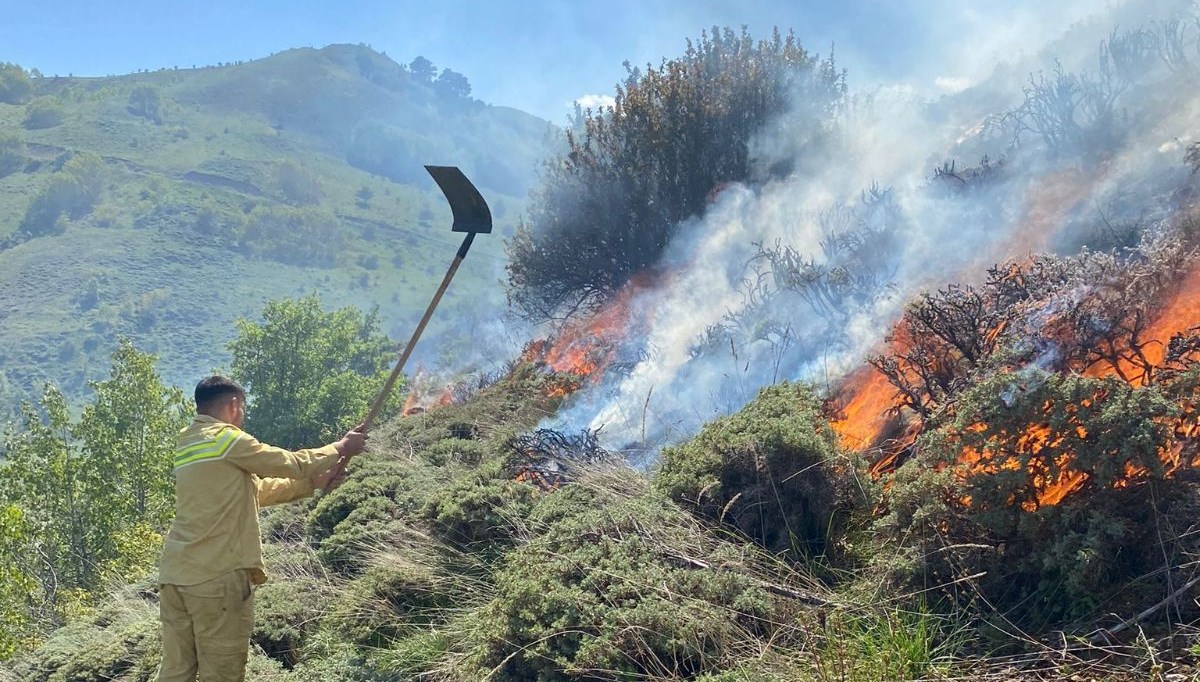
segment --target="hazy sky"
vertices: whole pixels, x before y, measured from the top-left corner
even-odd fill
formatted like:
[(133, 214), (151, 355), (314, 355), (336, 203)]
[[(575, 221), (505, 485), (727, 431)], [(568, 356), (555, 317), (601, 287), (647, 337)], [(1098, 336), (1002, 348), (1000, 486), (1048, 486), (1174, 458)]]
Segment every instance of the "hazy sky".
[(405, 64), (418, 54), (469, 76), (476, 97), (494, 104), (512, 105), (561, 123), (573, 99), (586, 95), (610, 94), (623, 73), (622, 61), (642, 64), (682, 53), (686, 39), (711, 26), (748, 26), (755, 36), (767, 36), (773, 26), (793, 29), (807, 48), (825, 55), (834, 43), (839, 62), (850, 70), (851, 87), (906, 86), (928, 93), (960, 87), (985, 75), (1000, 56), (1038, 44), (1087, 12), (1104, 7), (1104, 0), (1068, 0), (1051, 4), (1036, 0), (844, 0), (835, 3), (822, 0), (618, 0), (584, 1), (520, 0), (414, 2), (407, 0), (282, 1), (58, 0), (0, 0), (0, 60), (38, 68), (46, 74), (104, 75), (175, 66), (184, 67), (252, 59), (292, 47), (364, 42)]

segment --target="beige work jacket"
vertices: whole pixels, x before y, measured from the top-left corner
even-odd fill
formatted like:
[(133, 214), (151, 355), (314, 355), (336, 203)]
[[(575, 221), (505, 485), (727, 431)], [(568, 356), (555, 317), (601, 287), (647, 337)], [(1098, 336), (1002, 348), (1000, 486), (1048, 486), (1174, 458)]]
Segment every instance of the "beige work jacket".
[(192, 586), (235, 570), (247, 569), (256, 585), (266, 581), (262, 555), (258, 513), (260, 507), (295, 500), (311, 495), (314, 490), (311, 477), (329, 470), (338, 459), (334, 446), (294, 452), (264, 444), (234, 426), (205, 415), (197, 415), (194, 421), (179, 433), (174, 462), (176, 485), (176, 516), (166, 539), (160, 566), (159, 583)]

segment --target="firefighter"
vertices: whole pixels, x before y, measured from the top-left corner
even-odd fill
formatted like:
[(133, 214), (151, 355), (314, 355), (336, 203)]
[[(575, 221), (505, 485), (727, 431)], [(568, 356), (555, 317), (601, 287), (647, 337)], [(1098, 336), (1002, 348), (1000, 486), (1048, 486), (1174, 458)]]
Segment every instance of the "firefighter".
[(243, 681), (253, 623), (253, 593), (256, 586), (265, 582), (258, 517), (259, 507), (306, 498), (318, 488), (337, 485), (341, 480), (331, 480), (338, 457), (349, 458), (363, 451), (367, 437), (358, 426), (336, 442), (320, 448), (294, 452), (264, 444), (240, 429), (244, 422), (246, 393), (236, 382), (220, 375), (202, 379), (195, 389), (196, 417), (179, 435), (174, 456), (174, 474), (176, 482), (176, 516), (166, 539), (160, 566), (160, 618), (162, 626), (162, 658), (157, 679), (161, 682), (193, 682), (198, 674), (203, 682)]

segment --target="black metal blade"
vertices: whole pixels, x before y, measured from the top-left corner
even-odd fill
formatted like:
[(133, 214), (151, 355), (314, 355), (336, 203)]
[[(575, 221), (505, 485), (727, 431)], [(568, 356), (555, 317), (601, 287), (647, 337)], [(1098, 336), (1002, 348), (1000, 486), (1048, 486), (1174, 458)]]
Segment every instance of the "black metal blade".
[(441, 189), (451, 207), (454, 219), (452, 231), (482, 234), (490, 233), (493, 227), (491, 214), (488, 205), (476, 188), (458, 167), (425, 165), (426, 169)]

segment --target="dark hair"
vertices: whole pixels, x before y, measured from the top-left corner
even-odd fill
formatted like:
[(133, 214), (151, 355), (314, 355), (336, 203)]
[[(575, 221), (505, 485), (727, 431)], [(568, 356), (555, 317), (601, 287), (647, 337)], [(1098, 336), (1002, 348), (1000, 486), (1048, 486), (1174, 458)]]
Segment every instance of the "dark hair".
[(194, 396), (197, 410), (203, 411), (216, 406), (228, 396), (245, 396), (245, 391), (238, 383), (227, 377), (220, 375), (214, 375), (201, 380), (196, 386)]

